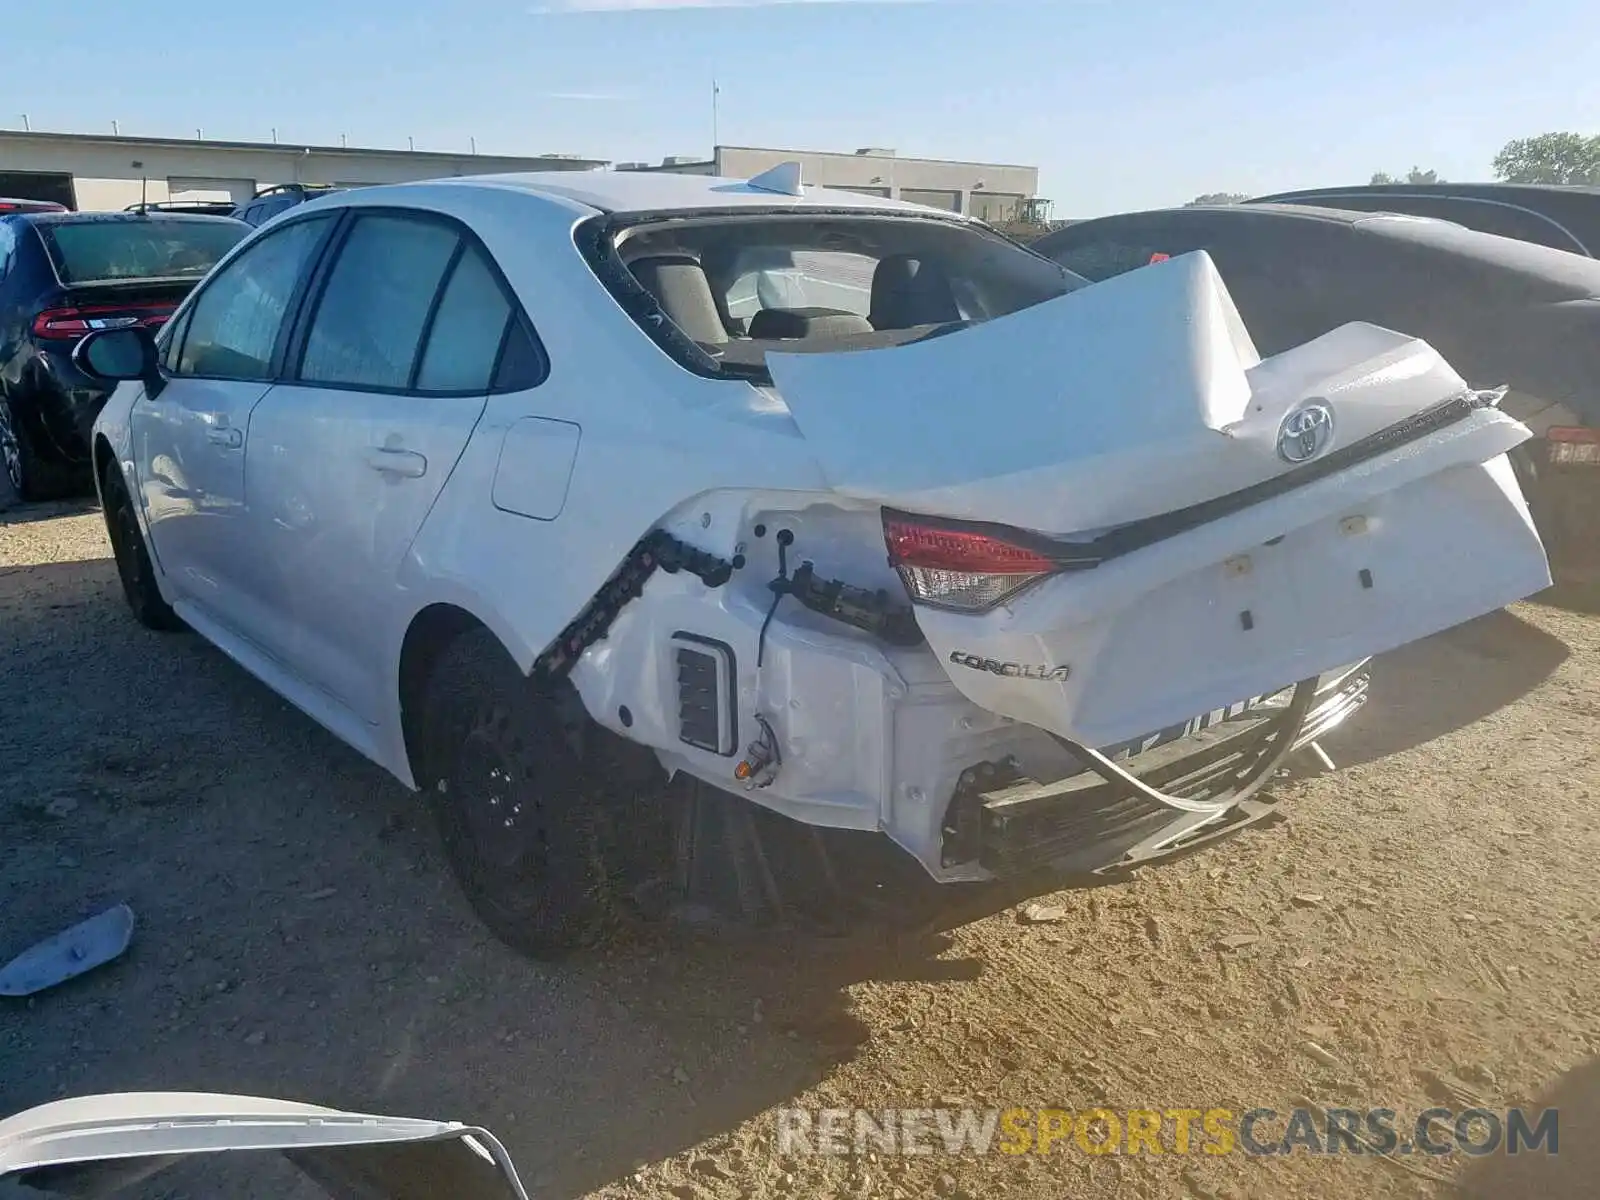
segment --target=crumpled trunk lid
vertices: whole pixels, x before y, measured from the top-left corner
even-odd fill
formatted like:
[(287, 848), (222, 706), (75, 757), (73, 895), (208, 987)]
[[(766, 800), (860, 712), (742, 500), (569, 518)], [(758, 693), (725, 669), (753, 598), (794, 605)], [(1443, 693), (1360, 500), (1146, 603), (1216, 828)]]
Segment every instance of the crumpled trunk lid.
[(1466, 388), (1463, 382), (1425, 343), (1369, 324), (1351, 324), (1262, 362), (1208, 254), (1197, 252), (1131, 272), (995, 321), (894, 349), (835, 354), (768, 354), (775, 384), (835, 491), (897, 507), (1068, 535), (1099, 529), (1185, 508), (1292, 471), (1302, 463), (1277, 453), (1283, 419), (1307, 400), (1325, 400), (1334, 420), (1316, 454), (1337, 451)]
[(1008, 317), (907, 347), (854, 354), (769, 355), (773, 381), (836, 491), (906, 513), (1010, 527), (1084, 548), (1090, 562), (1054, 575), (983, 613), (917, 607), (918, 621), (955, 684), (977, 704), (1092, 746), (1108, 745), (1269, 691), (1466, 621), (1548, 586), (1548, 564), (1505, 456), (1529, 431), (1481, 399), (1428, 344), (1373, 325), (1351, 324), (1263, 362), (1207, 255), (1195, 253), (1119, 277)]

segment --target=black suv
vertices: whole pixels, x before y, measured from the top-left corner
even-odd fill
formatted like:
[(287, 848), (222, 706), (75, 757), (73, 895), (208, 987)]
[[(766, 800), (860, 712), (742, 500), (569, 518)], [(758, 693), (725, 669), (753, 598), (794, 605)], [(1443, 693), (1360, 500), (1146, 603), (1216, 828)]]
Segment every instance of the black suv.
[(260, 226), (278, 214), (297, 205), (324, 195), (335, 193), (346, 189), (330, 185), (310, 185), (294, 183), (272, 186), (257, 192), (251, 200), (238, 207), (232, 214), (236, 218), (252, 226)]

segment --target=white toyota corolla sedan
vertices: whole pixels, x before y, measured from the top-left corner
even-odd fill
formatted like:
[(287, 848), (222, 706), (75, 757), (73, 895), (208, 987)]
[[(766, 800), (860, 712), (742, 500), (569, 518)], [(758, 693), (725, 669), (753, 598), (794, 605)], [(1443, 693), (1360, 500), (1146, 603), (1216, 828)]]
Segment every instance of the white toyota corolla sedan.
[[(94, 455), (107, 526), (129, 605), (148, 627), (191, 627), (340, 738), (431, 798), (451, 862), (475, 908), (501, 937), (534, 953), (559, 953), (595, 929), (616, 829), (651, 821), (674, 791), (594, 778), (594, 764), (645, 761), (656, 776), (688, 778), (693, 811), (720, 804), (724, 827), (796, 824), (885, 835), (942, 883), (1129, 868), (1230, 831), (1267, 811), (1256, 791), (1297, 748), (1311, 747), (1366, 699), (1365, 659), (1546, 587), (1546, 559), (1505, 456), (1529, 432), (1405, 333), (1355, 323), (1263, 361), (1206, 255), (1179, 256), (1092, 286), (969, 218), (802, 184), (792, 164), (748, 181), (639, 172), (476, 177), (348, 191), (299, 206), (263, 227), (220, 262), (157, 335), (134, 327), (91, 332), (75, 352), (83, 368), (120, 384), (95, 425)], [(779, 890), (765, 860), (732, 855), (769, 896)]]

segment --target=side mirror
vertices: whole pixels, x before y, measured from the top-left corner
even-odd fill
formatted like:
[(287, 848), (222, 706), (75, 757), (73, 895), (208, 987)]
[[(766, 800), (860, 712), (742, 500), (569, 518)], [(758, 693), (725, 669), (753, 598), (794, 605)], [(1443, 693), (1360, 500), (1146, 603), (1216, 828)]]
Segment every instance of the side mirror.
[(75, 366), (91, 377), (109, 382), (140, 380), (148, 381), (156, 375), (158, 359), (154, 338), (148, 329), (139, 325), (93, 331), (84, 336), (73, 349), (71, 359)]

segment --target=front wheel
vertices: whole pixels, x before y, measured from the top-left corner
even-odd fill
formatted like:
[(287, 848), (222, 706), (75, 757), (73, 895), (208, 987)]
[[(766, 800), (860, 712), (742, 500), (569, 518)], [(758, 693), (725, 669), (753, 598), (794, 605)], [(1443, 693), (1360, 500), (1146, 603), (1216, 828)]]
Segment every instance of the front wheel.
[(133, 507), (133, 502), (115, 461), (106, 463), (101, 482), (103, 515), (125, 598), (136, 619), (147, 628), (159, 631), (174, 631), (184, 628), (183, 622), (161, 596), (155, 579), (153, 567)]
[(448, 861), (472, 908), (499, 940), (532, 958), (555, 959), (594, 941), (603, 927), (607, 873), (598, 803), (584, 785), (583, 762), (566, 738), (557, 707), (518, 669), (492, 634), (483, 630), (464, 633), (444, 652), (429, 681), (425, 702), (425, 777), (417, 781), (428, 790)]

